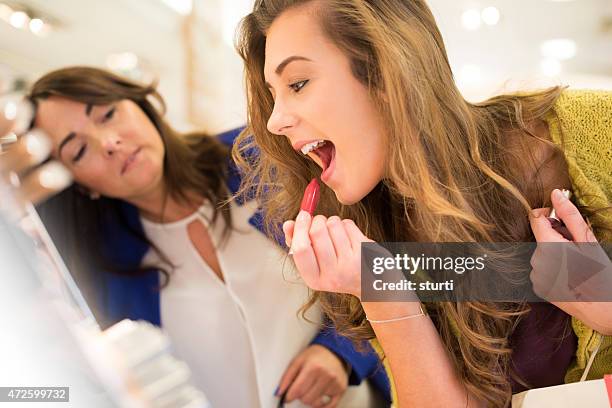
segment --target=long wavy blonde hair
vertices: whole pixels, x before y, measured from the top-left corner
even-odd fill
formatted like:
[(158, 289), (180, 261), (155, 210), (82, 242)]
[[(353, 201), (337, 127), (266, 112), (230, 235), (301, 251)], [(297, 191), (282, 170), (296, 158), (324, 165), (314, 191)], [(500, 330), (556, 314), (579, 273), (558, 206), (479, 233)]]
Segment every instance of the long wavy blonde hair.
[[(248, 125), (234, 147), (234, 158), (246, 172), (241, 191), (256, 195), (265, 210), (267, 231), (278, 237), (281, 221), (296, 217), (303, 190), (310, 179), (319, 176), (320, 168), (292, 148), (286, 139), (270, 133), (265, 126), (275, 104), (265, 84), (264, 74), (266, 32), (274, 20), (285, 10), (312, 2), (324, 32), (350, 60), (353, 75), (367, 87), (384, 120), (388, 148), (387, 177), (367, 196), (353, 206), (340, 205), (330, 189), (323, 187), (319, 207), (319, 213), (353, 219), (366, 235), (376, 241), (467, 242), (517, 242), (534, 240), (528, 222), (529, 209), (550, 204), (538, 173), (544, 164), (533, 145), (546, 145), (553, 152), (544, 163), (560, 152), (536, 130), (542, 118), (549, 112), (563, 89), (558, 87), (521, 95), (503, 95), (478, 104), (468, 103), (456, 87), (442, 38), (433, 16), (423, 0), (260, 0), (242, 23), (237, 47), (245, 63), (248, 104)], [(492, 406), (509, 405), (512, 389), (507, 375), (512, 375), (509, 339), (521, 316), (528, 312), (528, 305), (519, 303), (447, 302), (427, 306), (435, 314), (437, 327), (459, 374), (471, 393)], [(357, 340), (375, 337), (358, 299), (349, 295), (314, 292), (309, 304), (318, 301), (341, 333)]]

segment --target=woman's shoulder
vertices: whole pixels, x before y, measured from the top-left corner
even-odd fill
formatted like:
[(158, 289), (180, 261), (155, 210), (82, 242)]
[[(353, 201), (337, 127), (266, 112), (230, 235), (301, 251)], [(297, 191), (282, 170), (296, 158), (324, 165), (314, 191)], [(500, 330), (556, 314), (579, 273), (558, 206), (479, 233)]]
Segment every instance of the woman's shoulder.
[(594, 379), (601, 378), (612, 370), (612, 336), (605, 336), (588, 327), (585, 323), (572, 316), (572, 328), (577, 338), (577, 346), (575, 359), (568, 371), (565, 378), (565, 382), (575, 382), (580, 380), (588, 366), (589, 359), (593, 359), (586, 379)]
[(525, 180), (539, 180), (547, 191), (553, 188), (564, 188), (573, 189), (580, 187), (586, 192), (593, 192), (593, 186), (575, 186), (580, 179), (591, 183), (606, 184), (605, 189), (610, 189), (608, 177), (602, 176), (612, 165), (610, 151), (612, 136), (612, 90), (589, 90), (565, 89), (558, 97), (551, 109), (541, 118), (528, 123), (527, 127), (533, 137), (529, 137), (522, 131), (508, 132), (517, 136), (509, 138), (534, 160), (532, 169), (524, 163), (520, 168), (530, 173), (526, 175)]
[(554, 110), (561, 114), (568, 115), (577, 115), (590, 114), (595, 115), (599, 113), (612, 112), (612, 90), (575, 89), (566, 89), (561, 93), (554, 106)]
[(559, 97), (551, 110), (544, 118), (550, 129), (550, 136), (553, 142), (559, 145), (566, 145), (565, 148), (572, 148), (577, 142), (579, 147), (586, 144), (591, 145), (609, 143), (612, 132), (612, 91), (606, 90), (580, 90), (566, 89)]
[(222, 145), (226, 147), (231, 148), (236, 140), (240, 134), (244, 129), (244, 127), (240, 127), (225, 131), (216, 134), (212, 134), (204, 132), (197, 131), (186, 134), (184, 136), (188, 143), (192, 145), (207, 144), (214, 143)]
[[(608, 208), (612, 202), (612, 176), (610, 171), (612, 164), (612, 91), (598, 90), (566, 90), (559, 97), (552, 110), (545, 118), (549, 131), (550, 140), (561, 149), (568, 170), (575, 196), (576, 203), (582, 206), (595, 209)], [(608, 211), (594, 214), (589, 219), (595, 228), (599, 239), (607, 240), (612, 236), (604, 229), (598, 230), (597, 225), (609, 225), (612, 221), (612, 215)]]

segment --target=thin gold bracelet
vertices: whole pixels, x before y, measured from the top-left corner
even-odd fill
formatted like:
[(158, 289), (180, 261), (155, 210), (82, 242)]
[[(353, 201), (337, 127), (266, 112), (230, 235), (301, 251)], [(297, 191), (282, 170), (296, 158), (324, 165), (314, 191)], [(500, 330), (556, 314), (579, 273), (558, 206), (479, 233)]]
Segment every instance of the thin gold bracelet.
[(387, 323), (405, 320), (423, 316), (427, 316), (426, 315), (423, 310), (422, 304), (419, 304), (420, 313), (401, 317), (384, 320), (375, 320), (371, 319), (366, 316), (366, 320), (370, 322), (371, 323)]

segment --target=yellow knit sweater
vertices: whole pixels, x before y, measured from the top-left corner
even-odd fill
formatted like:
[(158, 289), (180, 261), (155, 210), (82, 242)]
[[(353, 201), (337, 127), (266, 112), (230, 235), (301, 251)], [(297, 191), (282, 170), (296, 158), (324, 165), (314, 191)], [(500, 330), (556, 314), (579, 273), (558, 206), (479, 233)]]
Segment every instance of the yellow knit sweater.
[[(567, 90), (558, 99), (553, 110), (546, 117), (552, 141), (563, 148), (576, 203), (593, 208), (604, 208), (612, 206), (612, 92)], [(589, 371), (587, 379), (602, 378), (604, 374), (612, 373), (612, 336), (602, 336), (574, 317), (571, 324), (578, 338), (576, 359), (568, 371), (565, 378), (566, 382), (574, 382), (580, 380), (589, 359), (600, 343), (599, 350)], [(594, 232), (600, 242), (612, 242), (612, 211), (603, 211), (593, 215), (589, 220), (593, 226)], [(608, 230), (599, 227), (603, 225), (608, 225)]]
[[(548, 125), (552, 141), (563, 148), (574, 193), (573, 197), (576, 203), (594, 208), (603, 208), (612, 206), (612, 92), (565, 90), (556, 102), (552, 111), (544, 118)], [(591, 356), (601, 342), (589, 372), (587, 379), (602, 378), (604, 374), (612, 373), (612, 336), (604, 336), (596, 332), (577, 319), (572, 318), (572, 326), (578, 338), (578, 343), (575, 360), (566, 374), (565, 382), (574, 382), (580, 379)], [(612, 242), (612, 231), (597, 227), (603, 225), (612, 226), (612, 216), (611, 211), (596, 213), (589, 220), (593, 226), (595, 234), (600, 242)], [(397, 395), (387, 358), (382, 361), (389, 376), (393, 401), (397, 401)], [(385, 354), (376, 339), (371, 344), (381, 357)]]

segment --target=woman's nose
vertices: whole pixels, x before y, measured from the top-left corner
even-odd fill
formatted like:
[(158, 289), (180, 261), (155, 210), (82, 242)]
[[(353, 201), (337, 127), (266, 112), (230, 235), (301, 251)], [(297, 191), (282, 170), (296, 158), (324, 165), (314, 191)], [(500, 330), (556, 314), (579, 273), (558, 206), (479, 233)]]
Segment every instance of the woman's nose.
[(283, 107), (280, 103), (276, 102), (274, 106), (272, 113), (267, 123), (267, 127), (268, 131), (274, 134), (281, 135), (285, 135), (285, 133), (296, 125), (296, 116)]
[(122, 142), (120, 136), (113, 132), (109, 132), (101, 135), (101, 146), (104, 152), (107, 156), (111, 156), (121, 149)]

